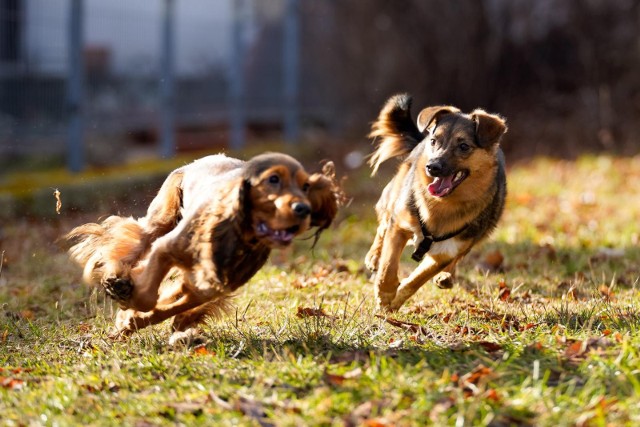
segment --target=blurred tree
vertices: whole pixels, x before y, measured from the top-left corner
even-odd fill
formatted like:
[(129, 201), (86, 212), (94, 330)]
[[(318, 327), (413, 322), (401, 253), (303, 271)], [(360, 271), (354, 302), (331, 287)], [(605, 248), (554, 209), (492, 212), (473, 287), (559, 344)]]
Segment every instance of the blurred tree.
[[(505, 114), (513, 125), (511, 136), (528, 140), (526, 146), (516, 147), (523, 153), (570, 155), (586, 150), (609, 149), (637, 152), (634, 136), (640, 105), (640, 0), (541, 0), (537, 1), (521, 0), (443, 1), (437, 0), (371, 1), (335, 0), (320, 6), (305, 8), (310, 16), (322, 9), (323, 20), (309, 18), (307, 22), (317, 30), (307, 29), (306, 50), (320, 55), (308, 54), (305, 59), (319, 69), (330, 69), (334, 101), (346, 128), (362, 134), (384, 99), (394, 93), (405, 91), (414, 94), (416, 107), (429, 104), (453, 104), (465, 110), (479, 106)], [(335, 30), (318, 36), (327, 27)]]

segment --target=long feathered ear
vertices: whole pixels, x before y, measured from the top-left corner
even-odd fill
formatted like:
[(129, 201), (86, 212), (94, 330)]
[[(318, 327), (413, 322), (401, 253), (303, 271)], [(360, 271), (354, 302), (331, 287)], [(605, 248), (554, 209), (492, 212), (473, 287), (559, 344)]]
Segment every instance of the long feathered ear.
[(309, 181), (310, 186), (309, 188), (308, 197), (311, 204), (311, 227), (318, 227), (317, 234), (328, 227), (334, 219), (337, 213), (339, 207), (342, 203), (344, 198), (343, 192), (336, 179), (335, 168), (333, 162), (326, 162), (322, 169), (322, 173), (315, 173), (310, 176)]
[(237, 209), (235, 209), (236, 218), (242, 226), (247, 226), (247, 221), (249, 221), (249, 228), (251, 219), (250, 215), (251, 209), (251, 199), (250, 195), (251, 191), (251, 184), (249, 179), (244, 178), (237, 181), (237, 185), (238, 189), (238, 204)]
[(418, 116), (417, 121), (418, 129), (422, 132), (429, 127), (431, 123), (438, 120), (442, 115), (449, 114), (459, 113), (461, 111), (455, 107), (449, 106), (431, 106), (423, 109)]
[(505, 120), (500, 116), (487, 113), (483, 110), (477, 109), (471, 113), (471, 118), (476, 124), (476, 130), (477, 140), (480, 147), (486, 148), (493, 144), (498, 143), (500, 139), (506, 132), (507, 128)]

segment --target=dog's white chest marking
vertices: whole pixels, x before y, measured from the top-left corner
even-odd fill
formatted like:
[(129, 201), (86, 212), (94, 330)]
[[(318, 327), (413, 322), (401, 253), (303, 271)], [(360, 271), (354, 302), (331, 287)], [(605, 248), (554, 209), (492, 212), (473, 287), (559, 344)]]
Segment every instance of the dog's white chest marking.
[(429, 251), (429, 255), (446, 255), (451, 257), (455, 257), (459, 252), (462, 246), (462, 242), (455, 237), (441, 242), (434, 242)]

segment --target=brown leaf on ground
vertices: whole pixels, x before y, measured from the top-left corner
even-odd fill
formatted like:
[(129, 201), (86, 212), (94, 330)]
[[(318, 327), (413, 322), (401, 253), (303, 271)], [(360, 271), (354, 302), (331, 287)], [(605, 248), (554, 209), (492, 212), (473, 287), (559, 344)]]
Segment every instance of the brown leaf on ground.
[(501, 402), (501, 398), (498, 392), (494, 389), (489, 389), (484, 393), (483, 397), (487, 398), (486, 399), (494, 402), (497, 403)]
[(202, 345), (198, 346), (193, 349), (193, 353), (200, 356), (212, 356), (217, 355), (215, 351), (208, 350), (205, 345)]
[(377, 317), (384, 320), (388, 323), (392, 325), (406, 330), (410, 332), (415, 333), (419, 332), (425, 335), (428, 335), (428, 331), (425, 328), (418, 324), (399, 320), (388, 317), (382, 315), (376, 314), (376, 318)]
[(489, 368), (482, 364), (480, 364), (470, 372), (462, 376), (457, 379), (457, 375), (451, 375), (452, 382), (456, 377), (458, 386), (462, 388), (465, 397), (476, 395), (480, 392), (478, 385), (482, 382), (486, 382), (489, 377), (493, 376), (493, 371)]
[(496, 343), (488, 341), (481, 341), (477, 343), (482, 347), (488, 352), (490, 353), (502, 350), (502, 346)]
[(25, 386), (25, 381), (18, 379), (10, 377), (4, 377), (0, 376), (0, 386), (3, 388), (15, 391), (20, 390)]
[(333, 318), (335, 317), (326, 313), (323, 308), (304, 307), (298, 306), (296, 315), (298, 318), (315, 317), (320, 317)]
[(502, 301), (508, 301), (510, 298), (511, 293), (511, 289), (506, 285), (505, 281), (500, 281), (499, 284), (499, 291), (498, 298)]
[(599, 351), (613, 345), (609, 339), (604, 337), (598, 337), (596, 338), (590, 338), (584, 341), (578, 340), (570, 341), (563, 354), (567, 358), (571, 360), (577, 360), (585, 357), (590, 351)]
[(393, 422), (382, 417), (378, 417), (376, 418), (370, 419), (365, 421), (364, 425), (367, 427), (392, 427), (396, 425)]
[(614, 293), (611, 288), (605, 285), (601, 285), (598, 289), (598, 290), (600, 294), (604, 299), (606, 301), (612, 302), (616, 300)]
[(339, 386), (343, 385), (346, 380), (354, 379), (358, 377), (362, 374), (362, 369), (358, 367), (354, 369), (343, 374), (333, 374), (325, 371), (323, 377), (326, 382), (331, 385)]

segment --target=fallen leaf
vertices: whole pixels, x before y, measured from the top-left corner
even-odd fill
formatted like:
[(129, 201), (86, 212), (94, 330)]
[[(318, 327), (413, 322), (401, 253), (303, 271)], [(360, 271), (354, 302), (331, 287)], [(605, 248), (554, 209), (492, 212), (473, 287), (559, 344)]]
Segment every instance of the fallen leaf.
[(19, 379), (8, 377), (0, 377), (0, 386), (7, 389), (15, 391), (21, 390), (25, 385), (24, 381)]
[(540, 325), (537, 323), (527, 323), (527, 324), (520, 328), (519, 327), (520, 331), (524, 331), (529, 330), (538, 326)]
[(503, 280), (499, 284), (499, 293), (498, 297), (501, 301), (505, 301), (509, 300), (511, 294), (511, 290), (506, 284)]
[(343, 374), (333, 374), (325, 371), (324, 375), (324, 379), (328, 384), (339, 386), (343, 384), (346, 380), (353, 379), (358, 377), (363, 373), (360, 367), (354, 369)]
[(611, 346), (612, 345), (611, 341), (607, 338), (603, 337), (598, 337), (596, 338), (590, 338), (584, 341), (580, 340), (571, 341), (563, 353), (566, 358), (575, 360), (584, 357), (588, 352), (593, 351), (600, 350)]
[[(470, 372), (460, 377), (457, 382), (458, 386), (462, 388), (465, 397), (469, 397), (473, 395), (477, 395), (480, 391), (477, 386), (483, 381), (484, 381), (489, 377), (493, 375), (493, 371), (489, 368), (482, 364), (480, 364)], [(452, 375), (452, 380), (454, 378)]]
[(333, 316), (328, 315), (322, 308), (302, 307), (298, 306), (296, 315), (298, 318), (313, 317), (320, 317), (333, 318)]
[(364, 425), (368, 427), (390, 427), (395, 425), (390, 421), (383, 418), (372, 418), (374, 419), (369, 419), (365, 421)]
[(415, 333), (419, 332), (424, 334), (428, 334), (428, 331), (418, 324), (399, 320), (388, 317), (382, 315), (376, 314), (376, 317), (380, 318), (384, 320), (388, 323), (392, 325), (406, 330), (410, 332)]
[(616, 299), (613, 292), (609, 287), (605, 285), (601, 285), (598, 289), (600, 294), (605, 300), (606, 301), (615, 301)]
[(198, 346), (193, 349), (193, 353), (202, 356), (208, 356), (206, 355), (212, 356), (217, 355), (215, 351), (208, 350), (205, 345), (202, 345)]
[(477, 343), (484, 348), (487, 352), (495, 352), (501, 350), (502, 350), (502, 346), (496, 343), (488, 341), (481, 341)]
[(484, 395), (485, 398), (494, 402), (499, 403), (501, 400), (499, 393), (494, 389), (489, 389)]

